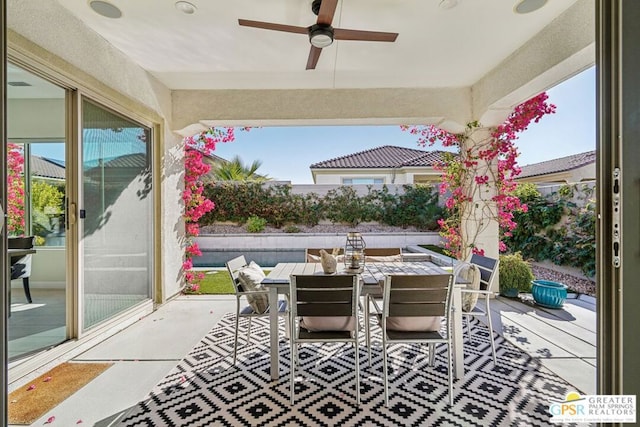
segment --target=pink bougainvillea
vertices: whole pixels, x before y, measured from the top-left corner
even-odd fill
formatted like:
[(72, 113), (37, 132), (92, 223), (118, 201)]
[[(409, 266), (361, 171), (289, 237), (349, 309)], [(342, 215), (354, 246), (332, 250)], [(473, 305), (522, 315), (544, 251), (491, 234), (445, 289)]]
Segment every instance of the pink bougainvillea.
[(24, 159), (22, 147), (16, 144), (8, 143), (7, 164), (8, 168), (7, 181), (7, 196), (8, 200), (7, 213), (7, 226), (9, 234), (14, 235), (23, 235), (25, 231), (25, 191), (23, 175), (24, 173)]
[[(225, 128), (212, 128), (199, 134), (185, 138), (185, 176), (184, 181), (185, 187), (181, 196), (185, 206), (184, 218), (187, 243), (185, 249), (185, 259), (183, 263), (186, 285), (184, 290), (188, 293), (196, 293), (200, 287), (200, 283), (204, 277), (204, 273), (197, 273), (193, 271), (193, 257), (202, 255), (201, 250), (193, 239), (199, 235), (199, 227), (198, 222), (201, 217), (215, 208), (215, 204), (204, 195), (204, 187), (201, 177), (210, 171), (210, 166), (203, 161), (204, 156), (212, 153), (219, 142), (231, 142), (235, 140), (234, 128), (229, 127)], [(241, 130), (249, 130), (249, 128), (241, 128)]]
[[(527, 129), (531, 122), (537, 123), (544, 115), (555, 113), (555, 105), (547, 103), (547, 93), (543, 93), (517, 106), (504, 123), (490, 130), (489, 137), (476, 138), (476, 132), (483, 127), (477, 121), (467, 124), (465, 131), (459, 134), (454, 134), (433, 126), (402, 126), (402, 129), (418, 137), (418, 144), (424, 146), (440, 142), (445, 147), (457, 147), (458, 155), (445, 155), (442, 163), (435, 167), (442, 172), (442, 181), (439, 194), (448, 195), (445, 204), (449, 214), (447, 218), (439, 220), (440, 232), (445, 240), (445, 247), (453, 257), (465, 259), (469, 253), (484, 254), (484, 250), (476, 246), (476, 239), (482, 230), (488, 226), (487, 218), (497, 220), (501, 234), (508, 236), (517, 225), (513, 220), (513, 213), (519, 211), (526, 212), (527, 208), (514, 194), (516, 186), (515, 178), (522, 172), (517, 164), (518, 151), (514, 143), (519, 133)], [(462, 235), (461, 222), (476, 220), (476, 225), (470, 234)], [(506, 250), (506, 246), (500, 240), (498, 248), (502, 251)], [(494, 185), (496, 191), (490, 191)]]

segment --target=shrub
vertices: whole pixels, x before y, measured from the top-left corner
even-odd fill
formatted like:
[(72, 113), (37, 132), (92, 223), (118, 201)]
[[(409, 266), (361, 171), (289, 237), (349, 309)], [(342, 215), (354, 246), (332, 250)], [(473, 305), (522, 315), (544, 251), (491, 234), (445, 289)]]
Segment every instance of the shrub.
[(301, 232), (300, 228), (294, 225), (290, 225), (286, 227), (285, 227), (284, 231), (286, 232), (284, 233), (299, 233)]
[(246, 226), (247, 231), (251, 233), (258, 233), (263, 232), (265, 228), (267, 223), (268, 222), (264, 219), (256, 216), (252, 216), (247, 219)]
[(419, 185), (414, 186), (408, 185), (404, 185), (404, 193), (397, 197), (394, 204), (387, 204), (384, 218), (386, 223), (403, 227), (414, 226), (420, 230), (436, 230), (438, 226), (436, 221), (444, 216), (444, 209), (438, 204), (439, 194), (433, 187), (429, 186)]
[(538, 261), (547, 259), (558, 265), (566, 265), (580, 267), (585, 275), (591, 277), (595, 276), (595, 210), (592, 198), (593, 190), (589, 185), (564, 185), (555, 192), (545, 197), (541, 195), (534, 184), (519, 184), (515, 193), (528, 207), (528, 211), (514, 213), (514, 220), (518, 225), (510, 237), (505, 238), (505, 243), (511, 252), (520, 251), (525, 258)]
[(360, 197), (352, 186), (342, 186), (328, 192), (326, 196), (322, 197), (315, 193), (308, 193), (304, 195), (291, 193), (291, 185), (274, 184), (268, 185), (246, 182), (220, 182), (206, 184), (204, 195), (215, 203), (216, 208), (201, 218), (198, 224), (202, 226), (213, 224), (218, 221), (229, 221), (243, 224), (251, 215), (263, 218), (272, 226), (281, 227), (285, 224), (302, 224), (314, 226), (324, 219), (337, 223), (346, 223), (354, 226), (362, 222), (375, 221), (386, 224), (405, 227), (414, 226), (421, 230), (438, 230), (437, 220), (443, 216), (443, 210), (438, 203), (438, 193), (432, 186), (418, 186), (404, 185), (404, 194), (391, 194), (386, 185), (379, 190), (368, 187), (368, 193)]
[(499, 272), (499, 280), (500, 294), (505, 294), (508, 290), (515, 289), (522, 292), (530, 292), (531, 282), (534, 278), (530, 265), (522, 257), (521, 253), (518, 252), (510, 255), (500, 255)]
[(336, 189), (328, 191), (325, 197), (325, 214), (328, 219), (335, 223), (346, 223), (355, 226), (362, 222), (372, 220), (368, 214), (366, 204), (357, 194), (353, 187), (347, 186), (342, 186)]

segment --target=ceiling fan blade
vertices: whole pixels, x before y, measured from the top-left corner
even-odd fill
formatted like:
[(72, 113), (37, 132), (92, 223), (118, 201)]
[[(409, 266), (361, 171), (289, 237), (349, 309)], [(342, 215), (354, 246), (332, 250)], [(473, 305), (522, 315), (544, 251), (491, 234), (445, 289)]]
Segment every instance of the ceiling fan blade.
[(257, 28), (262, 29), (272, 30), (292, 33), (303, 34), (308, 34), (308, 27), (303, 27), (288, 25), (273, 23), (258, 21), (247, 20), (243, 19), (238, 20), (239, 25), (244, 26)]
[(315, 69), (322, 51), (322, 48), (318, 48), (314, 46), (311, 46), (307, 64), (306, 66), (306, 70)]
[(317, 24), (327, 25), (331, 25), (337, 6), (338, 0), (322, 0), (320, 9), (318, 15)]
[(395, 42), (398, 36), (398, 33), (382, 32), (369, 31), (334, 28), (334, 39), (339, 40), (366, 41), (393, 42)]

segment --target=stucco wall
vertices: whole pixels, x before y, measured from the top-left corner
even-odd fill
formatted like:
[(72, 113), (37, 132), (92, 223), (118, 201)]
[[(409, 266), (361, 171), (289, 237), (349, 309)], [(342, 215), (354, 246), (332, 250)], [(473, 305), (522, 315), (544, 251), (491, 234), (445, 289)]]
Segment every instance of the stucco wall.
[(595, 162), (572, 170), (549, 174), (521, 178), (516, 180), (519, 182), (524, 182), (540, 184), (551, 183), (549, 184), (558, 183), (575, 183), (587, 181), (594, 181), (596, 178), (596, 169)]
[(434, 180), (439, 181), (440, 174), (431, 168), (425, 168), (421, 169), (415, 168), (409, 170), (402, 168), (393, 170), (391, 169), (364, 169), (360, 170), (348, 169), (325, 169), (327, 170), (318, 169), (313, 172), (316, 184), (325, 184), (342, 185), (343, 178), (380, 178), (384, 179), (384, 184), (414, 184), (414, 174), (422, 177), (427, 176), (433, 176)]

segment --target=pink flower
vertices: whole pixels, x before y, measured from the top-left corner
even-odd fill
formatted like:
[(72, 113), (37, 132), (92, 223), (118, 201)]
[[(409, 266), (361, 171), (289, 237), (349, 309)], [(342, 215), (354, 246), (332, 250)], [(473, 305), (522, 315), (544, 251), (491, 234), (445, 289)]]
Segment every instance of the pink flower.
[[(491, 138), (479, 141), (446, 164), (438, 164), (433, 167), (441, 172), (442, 182), (440, 186), (440, 194), (445, 194), (451, 190), (452, 196), (446, 200), (445, 206), (453, 215), (446, 221), (439, 221), (446, 248), (455, 256), (459, 256), (464, 248), (471, 247), (473, 253), (485, 253), (475, 247), (475, 242), (464, 242), (459, 233), (460, 218), (455, 215), (463, 209), (478, 209), (485, 210), (488, 202), (495, 202), (498, 211), (496, 217), (490, 219), (496, 220), (506, 237), (517, 225), (513, 220), (513, 212), (518, 211), (527, 212), (528, 207), (512, 194), (516, 187), (514, 178), (522, 172), (517, 163), (518, 151), (514, 143), (519, 133), (525, 130), (531, 122), (537, 123), (544, 115), (555, 113), (555, 106), (546, 102), (548, 97), (544, 92), (535, 97), (517, 106), (504, 123), (491, 130)], [(481, 127), (480, 122), (470, 122), (463, 133), (455, 135), (433, 126), (401, 126), (401, 130), (418, 136), (418, 145), (431, 145), (439, 141), (444, 146), (461, 146), (460, 142), (470, 137), (476, 129)], [(498, 194), (483, 200), (483, 194), (481, 190), (473, 194), (468, 192), (470, 182), (474, 182), (478, 185), (490, 184), (490, 176), (486, 173), (490, 163), (497, 162), (497, 174), (493, 178)], [(506, 245), (500, 241), (500, 250), (506, 250)]]
[(201, 256), (202, 254), (197, 244), (193, 243), (186, 247), (185, 252), (187, 256)]
[(474, 177), (475, 181), (478, 185), (487, 184), (489, 180), (489, 177), (485, 175), (486, 176), (476, 176)]

